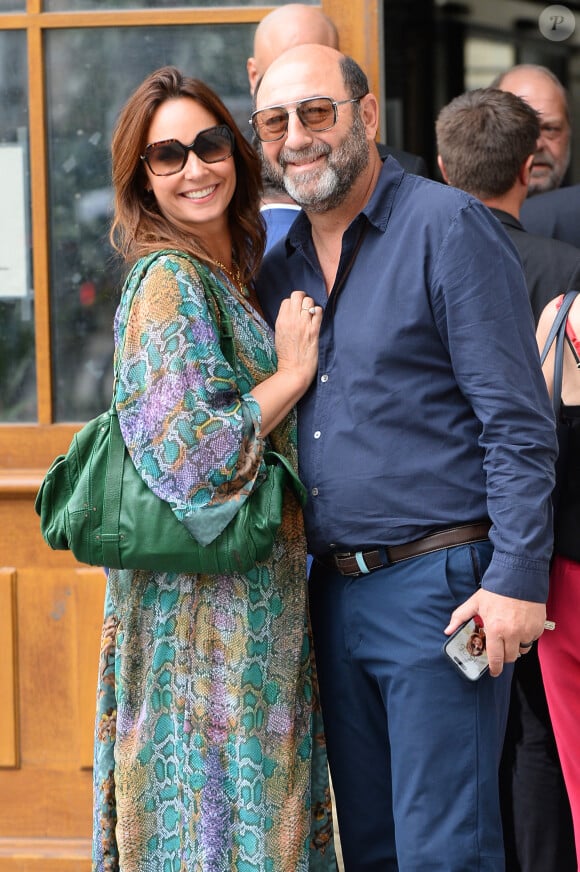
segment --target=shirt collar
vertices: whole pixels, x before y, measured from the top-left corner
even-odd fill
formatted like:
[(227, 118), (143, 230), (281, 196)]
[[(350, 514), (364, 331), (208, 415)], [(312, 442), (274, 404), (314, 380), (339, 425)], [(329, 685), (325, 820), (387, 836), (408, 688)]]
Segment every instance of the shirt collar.
[[(382, 232), (386, 230), (391, 213), (394, 200), (397, 192), (405, 173), (401, 166), (393, 159), (388, 156), (384, 163), (374, 190), (366, 205), (354, 219), (351, 225), (358, 224), (360, 215), (364, 215), (370, 223)], [(304, 250), (311, 238), (311, 224), (306, 214), (303, 210), (294, 223), (286, 240), (287, 250), (298, 249)]]
[(490, 210), (500, 221), (502, 224), (507, 225), (520, 230), (524, 230), (524, 228), (520, 221), (514, 216), (510, 213), (492, 206)]

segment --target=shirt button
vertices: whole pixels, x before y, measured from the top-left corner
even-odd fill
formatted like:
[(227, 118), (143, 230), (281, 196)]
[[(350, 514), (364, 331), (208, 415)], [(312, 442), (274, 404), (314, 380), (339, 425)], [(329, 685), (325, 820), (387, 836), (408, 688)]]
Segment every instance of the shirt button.
[(317, 487), (313, 487), (311, 491), (312, 496), (318, 496), (319, 491)]
[(327, 374), (323, 374), (321, 377), (321, 381), (322, 383), (326, 383), (327, 382), (329, 377)]
[(321, 431), (318, 431), (318, 430), (314, 432), (314, 439), (319, 439), (321, 435)]

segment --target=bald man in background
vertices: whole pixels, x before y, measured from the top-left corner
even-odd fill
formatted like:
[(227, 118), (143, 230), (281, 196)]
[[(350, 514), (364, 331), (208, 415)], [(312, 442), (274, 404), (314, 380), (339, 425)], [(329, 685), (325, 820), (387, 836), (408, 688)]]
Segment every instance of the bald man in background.
[(528, 190), (528, 197), (521, 208), (521, 220), (526, 230), (537, 235), (551, 237), (580, 247), (580, 184), (561, 187), (570, 159), (571, 122), (567, 95), (563, 86), (554, 74), (547, 68), (529, 64), (515, 66), (495, 79), (493, 86), (510, 91), (524, 99), (537, 111), (542, 113), (543, 134), (538, 141), (533, 172), (534, 179)]
[(252, 97), (258, 81), (273, 61), (289, 48), (302, 44), (315, 43), (338, 49), (339, 43), (338, 31), (331, 19), (315, 7), (297, 3), (282, 5), (264, 17), (256, 29), (254, 40), (254, 56), (247, 59), (247, 70)]
[[(253, 96), (258, 83), (269, 65), (288, 49), (305, 44), (318, 44), (339, 50), (339, 36), (334, 22), (318, 8), (299, 3), (289, 3), (277, 8), (263, 18), (255, 32), (253, 54), (246, 62), (250, 91)], [(300, 209), (280, 186), (278, 180), (271, 177), (267, 165), (263, 165), (263, 181), (264, 185), (262, 213), (267, 229), (267, 250), (285, 236)], [(423, 158), (378, 142), (377, 147), (382, 160), (392, 155), (407, 172), (428, 178), (428, 170)]]

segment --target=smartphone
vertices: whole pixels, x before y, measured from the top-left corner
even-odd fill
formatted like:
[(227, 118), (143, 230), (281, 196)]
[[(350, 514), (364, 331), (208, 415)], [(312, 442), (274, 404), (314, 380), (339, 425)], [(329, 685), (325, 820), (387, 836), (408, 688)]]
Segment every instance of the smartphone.
[(479, 616), (475, 616), (466, 622), (446, 640), (443, 646), (444, 653), (459, 672), (467, 679), (471, 681), (476, 681), (489, 670), (489, 666), (486, 648), (486, 638), (482, 620)]

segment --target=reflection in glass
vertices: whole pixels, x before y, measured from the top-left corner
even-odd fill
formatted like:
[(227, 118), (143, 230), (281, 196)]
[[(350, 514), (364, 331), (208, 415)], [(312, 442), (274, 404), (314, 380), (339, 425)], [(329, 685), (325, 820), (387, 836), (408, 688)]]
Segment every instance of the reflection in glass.
[(253, 25), (119, 28), (48, 31), (46, 36), (51, 268), (51, 296), (55, 421), (84, 421), (110, 405), (112, 382), (112, 326), (124, 270), (108, 243), (112, 201), (110, 182), (110, 141), (117, 113), (129, 95), (151, 71), (171, 63), (188, 74), (204, 80), (220, 94), (244, 132), (251, 109), (245, 63), (252, 50)]
[(24, 12), (26, 8), (26, 0), (0, 0), (0, 13), (15, 12)]
[[(164, 9), (187, 8), (205, 8), (234, 6), (264, 6), (263, 0), (246, 0), (242, 4), (237, 0), (45, 0), (44, 7), (45, 11), (72, 11), (101, 9)], [(283, 4), (284, 0), (273, 0), (266, 5), (278, 6)], [(315, 0), (304, 0), (309, 5), (314, 4)], [(6, 0), (0, 0), (0, 4), (6, 2)]]
[(28, 83), (26, 65), (26, 39), (24, 31), (0, 31), (0, 176), (2, 180), (2, 209), (0, 216), (0, 423), (31, 422), (37, 419), (35, 355), (34, 310), (33, 301), (30, 242), (28, 131)]

